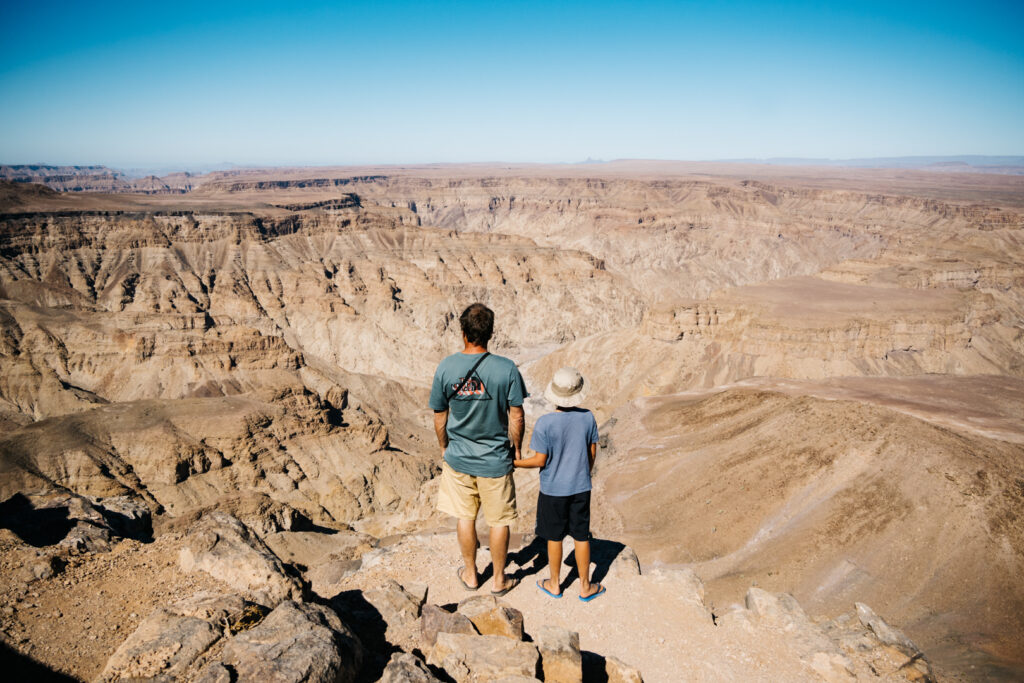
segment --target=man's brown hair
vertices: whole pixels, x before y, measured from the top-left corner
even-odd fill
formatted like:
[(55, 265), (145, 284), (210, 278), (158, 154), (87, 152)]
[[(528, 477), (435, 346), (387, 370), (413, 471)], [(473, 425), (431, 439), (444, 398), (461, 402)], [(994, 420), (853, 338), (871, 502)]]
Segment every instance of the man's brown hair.
[(459, 318), (461, 329), (468, 342), (486, 347), (493, 333), (494, 312), (482, 303), (473, 303), (464, 310)]

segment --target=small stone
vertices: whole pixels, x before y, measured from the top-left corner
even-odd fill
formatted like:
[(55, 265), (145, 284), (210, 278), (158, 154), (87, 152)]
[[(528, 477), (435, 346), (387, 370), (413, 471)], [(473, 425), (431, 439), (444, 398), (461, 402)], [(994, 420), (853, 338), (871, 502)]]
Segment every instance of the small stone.
[(380, 683), (440, 683), (439, 679), (434, 676), (423, 662), (417, 657), (408, 653), (397, 652), (393, 654), (380, 679)]
[(410, 595), (414, 598), (418, 605), (418, 607), (422, 607), (425, 603), (427, 598), (429, 587), (425, 584), (411, 583), (402, 585), (402, 588)]
[(461, 602), (458, 607), (458, 612), (468, 617), (481, 635), (498, 635), (522, 641), (523, 636), (523, 617), (522, 613), (503, 602), (498, 600), (493, 596), (482, 595), (469, 598)]
[(443, 632), (476, 635), (477, 631), (472, 622), (463, 614), (449, 612), (435, 605), (429, 604), (423, 606), (420, 622), (421, 642), (425, 649), (434, 646), (438, 633)]
[(617, 658), (610, 656), (605, 659), (605, 671), (608, 683), (644, 683), (640, 673), (637, 669), (626, 664)]

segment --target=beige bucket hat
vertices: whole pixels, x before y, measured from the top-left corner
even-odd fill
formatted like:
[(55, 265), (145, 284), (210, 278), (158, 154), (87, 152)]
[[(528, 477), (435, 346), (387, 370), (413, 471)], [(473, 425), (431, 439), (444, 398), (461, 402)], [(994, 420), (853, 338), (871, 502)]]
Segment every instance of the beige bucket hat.
[(567, 407), (575, 407), (581, 404), (586, 395), (584, 378), (578, 370), (571, 367), (563, 367), (556, 372), (552, 380), (547, 386), (544, 393), (545, 399), (554, 406)]

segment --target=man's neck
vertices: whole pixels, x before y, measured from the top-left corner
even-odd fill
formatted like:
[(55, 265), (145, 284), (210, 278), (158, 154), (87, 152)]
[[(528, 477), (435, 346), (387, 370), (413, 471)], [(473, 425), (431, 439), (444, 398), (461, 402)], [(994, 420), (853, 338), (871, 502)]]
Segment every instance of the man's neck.
[(487, 352), (487, 347), (468, 342), (466, 342), (462, 353), (468, 355), (481, 354)]

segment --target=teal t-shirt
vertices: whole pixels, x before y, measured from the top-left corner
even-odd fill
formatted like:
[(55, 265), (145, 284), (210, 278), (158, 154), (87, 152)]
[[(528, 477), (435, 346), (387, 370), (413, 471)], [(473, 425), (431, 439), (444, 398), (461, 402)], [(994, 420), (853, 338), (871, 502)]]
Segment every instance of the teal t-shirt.
[(480, 358), (480, 354), (465, 354), (460, 352), (447, 357), (440, 363), (434, 376), (429, 403), (433, 411), (449, 410), (447, 429), (449, 440), (444, 459), (456, 471), (474, 476), (497, 477), (507, 474), (512, 468), (512, 447), (508, 435), (508, 412), (510, 407), (521, 406), (528, 395), (520, 372), (511, 359), (492, 354), (483, 359), (456, 397), (453, 394), (472, 367)]

